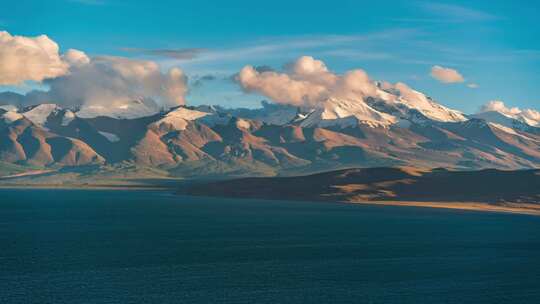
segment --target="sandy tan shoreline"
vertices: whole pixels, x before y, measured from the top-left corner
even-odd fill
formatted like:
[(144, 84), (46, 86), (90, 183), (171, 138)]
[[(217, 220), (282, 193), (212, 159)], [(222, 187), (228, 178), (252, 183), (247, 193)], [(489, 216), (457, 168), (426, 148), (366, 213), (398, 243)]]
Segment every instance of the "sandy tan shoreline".
[[(408, 201), (351, 201), (347, 203), (363, 205), (386, 206), (417, 207), (428, 208), (436, 208), (461, 210), (504, 213), (523, 214), (529, 215), (540, 216), (540, 205), (528, 203), (507, 203), (499, 205), (480, 202), (430, 202)], [(90, 185), (35, 185), (14, 185), (0, 185), (0, 189), (47, 189), (70, 190), (108, 190), (139, 191), (146, 190), (163, 191), (168, 190), (172, 191), (177, 189), (175, 187), (160, 185)], [(246, 198), (238, 198), (241, 199), (248, 199)]]
[(370, 202), (349, 202), (354, 204), (395, 206), (412, 207), (438, 208), (462, 210), (479, 211), (487, 212), (510, 213), (540, 216), (540, 205), (523, 203), (524, 204), (510, 203), (503, 205), (497, 205), (479, 202), (419, 202), (397, 201), (374, 201)]

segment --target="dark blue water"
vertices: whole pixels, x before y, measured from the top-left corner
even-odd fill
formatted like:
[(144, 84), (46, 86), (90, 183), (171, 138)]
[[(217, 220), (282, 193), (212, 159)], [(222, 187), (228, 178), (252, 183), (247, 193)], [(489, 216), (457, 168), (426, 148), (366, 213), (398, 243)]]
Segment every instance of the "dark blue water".
[(126, 191), (12, 190), (0, 190), (0, 303), (476, 303), (540, 303), (540, 218), (529, 216), (399, 207), (373, 207), (323, 203), (279, 202), (179, 197), (157, 192)]

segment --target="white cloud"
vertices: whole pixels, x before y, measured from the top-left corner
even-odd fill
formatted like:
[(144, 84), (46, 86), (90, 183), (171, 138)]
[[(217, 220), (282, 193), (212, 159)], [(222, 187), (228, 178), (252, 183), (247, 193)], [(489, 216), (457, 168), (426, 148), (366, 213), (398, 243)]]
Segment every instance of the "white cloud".
[[(419, 7), (423, 10), (431, 14), (443, 17), (445, 21), (454, 22), (479, 21), (492, 21), (502, 19), (499, 17), (486, 12), (459, 5), (431, 2), (419, 2)], [(431, 20), (438, 20), (436, 19), (428, 19)]]
[(503, 101), (495, 100), (494, 101), (490, 101), (484, 105), (481, 106), (480, 112), (484, 112), (495, 111), (507, 114), (516, 114), (522, 111), (518, 108), (516, 107), (510, 108), (506, 107), (506, 106)]
[(73, 49), (69, 49), (62, 57), (64, 61), (65, 61), (71, 66), (81, 66), (89, 63), (90, 62), (90, 58), (83, 52), (78, 50)]
[(19, 85), (29, 80), (43, 83), (49, 87), (49, 91), (32, 91), (24, 96), (14, 94), (7, 96), (10, 101), (17, 104), (57, 103), (62, 105), (75, 106), (111, 108), (124, 108), (129, 104), (135, 102), (143, 103), (153, 109), (166, 108), (184, 104), (187, 91), (187, 80), (182, 70), (174, 67), (163, 73), (159, 65), (153, 61), (135, 60), (122, 57), (113, 57), (107, 56), (90, 58), (84, 52), (72, 49), (61, 55), (57, 44), (44, 35), (33, 38), (18, 36), (13, 36), (6, 32), (0, 32), (0, 85)]
[(322, 99), (328, 93), (325, 86), (313, 84), (307, 81), (297, 80), (293, 79), (289, 75), (270, 71), (266, 72), (258, 72), (251, 66), (245, 66), (240, 72), (238, 76), (238, 81), (245, 90), (258, 92), (266, 96), (279, 103), (289, 103), (297, 105), (302, 105), (306, 103), (314, 103)]
[(455, 69), (447, 68), (436, 65), (431, 68), (431, 76), (439, 81), (443, 83), (461, 83), (465, 81), (463, 76), (456, 70)]
[(45, 81), (49, 85), (50, 89), (45, 98), (58, 103), (72, 105), (116, 107), (122, 107), (136, 100), (141, 101), (155, 102), (158, 107), (166, 108), (184, 104), (184, 98), (187, 91), (187, 79), (181, 70), (177, 68), (170, 69), (167, 73), (163, 73), (155, 62), (150, 61), (136, 60), (120, 57), (97, 57), (90, 59), (81, 52), (68, 52), (65, 59), (72, 64), (70, 71), (66, 75)]
[(509, 117), (521, 120), (531, 125), (535, 126), (540, 124), (540, 112), (536, 110), (532, 109), (521, 109), (517, 107), (507, 107), (503, 101), (494, 100), (496, 101), (491, 101), (487, 103), (480, 108), (480, 113), (494, 111), (499, 112)]
[[(286, 56), (295, 56), (307, 53), (313, 53), (317, 52), (328, 56), (351, 57), (351, 59), (373, 60), (390, 59), (391, 55), (385, 53), (388, 43), (393, 43), (407, 39), (409, 40), (417, 35), (419, 31), (414, 29), (393, 29), (363, 34), (341, 35), (314, 35), (265, 38), (246, 44), (236, 44), (231, 48), (209, 49), (188, 61), (176, 59), (171, 59), (159, 60), (165, 66), (174, 66), (180, 64), (187, 70), (191, 67), (204, 68), (208, 68), (208, 64), (212, 63), (212, 68), (216, 70), (216, 65), (228, 62), (244, 62), (249, 59), (259, 61), (263, 59), (276, 58)], [(379, 44), (384, 47), (376, 53), (364, 52), (359, 50), (354, 54), (333, 53), (327, 53), (327, 51), (320, 53), (323, 49), (333, 48), (342, 49), (347, 48), (350, 52), (350, 47), (357, 46), (360, 42), (367, 44)]]
[(289, 66), (289, 70), (281, 73), (273, 71), (266, 71), (260, 72), (251, 66), (245, 66), (237, 76), (237, 80), (244, 90), (251, 92), (256, 92), (266, 96), (279, 103), (293, 104), (297, 106), (308, 105), (314, 106), (330, 97), (361, 99), (366, 96), (370, 96), (374, 95), (377, 89), (365, 71), (359, 69), (349, 71), (342, 75), (335, 74), (328, 70), (324, 62), (315, 59), (309, 56), (302, 56)]
[(57, 77), (65, 74), (68, 70), (69, 64), (63, 60), (59, 52), (59, 48), (57, 44), (45, 35), (34, 37), (13, 36), (5, 31), (0, 31), (0, 85), (17, 85), (29, 80), (40, 82), (45, 79)]
[(479, 85), (475, 83), (470, 83), (466, 85), (468, 86), (466, 87), (472, 88), (470, 89), (475, 89), (479, 88)]

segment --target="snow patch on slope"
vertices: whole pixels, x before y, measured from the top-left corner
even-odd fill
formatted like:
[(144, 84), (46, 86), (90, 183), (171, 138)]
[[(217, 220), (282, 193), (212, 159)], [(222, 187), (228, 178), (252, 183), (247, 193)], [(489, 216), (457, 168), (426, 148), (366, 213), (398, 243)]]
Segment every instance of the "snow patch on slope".
[(158, 126), (163, 124), (167, 124), (171, 126), (176, 130), (185, 130), (185, 129), (189, 121), (193, 121), (211, 114), (210, 113), (193, 110), (188, 109), (184, 107), (180, 107), (168, 113), (161, 119), (154, 123)]
[(514, 135), (519, 136), (520, 134), (516, 132), (516, 131), (511, 128), (495, 123), (491, 123), (491, 121), (489, 124), (494, 127), (507, 133), (510, 134)]
[(8, 112), (18, 112), (18, 108), (16, 106), (12, 105), (0, 105), (0, 109), (4, 110)]
[(61, 125), (64, 126), (68, 126), (71, 122), (72, 121), (76, 118), (76, 115), (70, 110), (66, 110), (63, 116)]
[(24, 117), (33, 122), (34, 124), (39, 125), (44, 125), (51, 114), (60, 110), (62, 109), (57, 105), (55, 104), (40, 104), (40, 105), (33, 107), (29, 110), (25, 112), (22, 113)]
[(23, 118), (23, 115), (14, 111), (9, 111), (2, 114), (2, 117), (6, 123), (11, 123)]
[(101, 134), (103, 136), (109, 141), (115, 143), (113, 142), (118, 142), (120, 139), (116, 134), (100, 131), (98, 131), (100, 135)]
[(238, 119), (236, 122), (237, 129), (238, 128), (245, 129), (249, 129), (251, 126), (250, 122), (246, 120), (242, 119)]
[(532, 138), (526, 136), (517, 132), (513, 129), (499, 124), (489, 122), (491, 123), (488, 124), (506, 133), (522, 138), (527, 140), (532, 141), (538, 142), (538, 141)]

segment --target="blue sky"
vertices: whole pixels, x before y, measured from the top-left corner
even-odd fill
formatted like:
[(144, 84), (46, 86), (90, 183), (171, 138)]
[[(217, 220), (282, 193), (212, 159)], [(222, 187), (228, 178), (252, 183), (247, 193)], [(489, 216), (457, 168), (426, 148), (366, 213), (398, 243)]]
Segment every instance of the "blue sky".
[[(406, 1), (243, 1), (138, 1), (116, 0), (60, 0), (38, 1), (20, 0), (2, 4), (0, 15), (0, 28), (14, 35), (33, 36), (44, 33), (58, 43), (63, 50), (73, 48), (81, 50), (90, 55), (114, 55), (150, 59), (158, 62), (165, 68), (177, 66), (183, 69), (194, 83), (199, 77), (211, 75), (213, 80), (202, 81), (193, 86), (187, 98), (190, 104), (216, 103), (228, 106), (257, 106), (262, 97), (243, 93), (229, 77), (246, 65), (265, 65), (278, 69), (302, 55), (309, 55), (324, 61), (330, 69), (338, 73), (355, 68), (365, 69), (374, 80), (401, 81), (433, 97), (446, 105), (468, 112), (475, 112), (480, 105), (492, 100), (502, 100), (511, 106), (539, 109), (540, 102), (540, 28), (537, 24), (537, 12), (540, 8), (540, 3), (509, 1), (463, 1), (441, 2)], [(464, 83), (444, 84), (431, 77), (430, 70), (435, 64), (457, 70), (466, 79)], [(192, 52), (192, 59), (172, 58), (159, 50), (182, 50)], [(467, 87), (472, 83), (479, 85), (475, 89)]]

